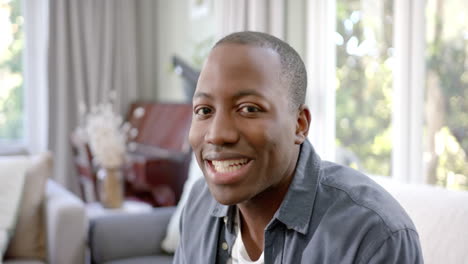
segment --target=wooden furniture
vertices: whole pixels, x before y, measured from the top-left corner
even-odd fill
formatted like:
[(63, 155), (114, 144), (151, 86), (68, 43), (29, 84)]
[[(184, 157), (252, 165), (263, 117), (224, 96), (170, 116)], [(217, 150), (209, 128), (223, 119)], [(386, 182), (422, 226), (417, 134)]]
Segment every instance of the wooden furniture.
[[(126, 119), (130, 124), (136, 135), (129, 143), (128, 162), (125, 169), (125, 198), (147, 202), (154, 206), (168, 206), (175, 205), (178, 201), (182, 192), (183, 185), (187, 177), (191, 154), (188, 138), (192, 113), (192, 106), (188, 104), (158, 103), (149, 102), (139, 102), (131, 105)], [(96, 170), (92, 165), (92, 156), (86, 144), (78, 141), (76, 136), (72, 136), (72, 142), (75, 158), (75, 164), (78, 169), (83, 198), (88, 202), (93, 202), (92, 198), (93, 194), (98, 198), (96, 175)]]
[(92, 155), (89, 147), (83, 139), (82, 135), (79, 135), (80, 131), (76, 131), (71, 134), (70, 138), (70, 142), (72, 147), (73, 156), (73, 160), (77, 171), (82, 200), (87, 203), (98, 201), (97, 183), (96, 172), (97, 174), (96, 168), (93, 167), (92, 160)]
[(192, 108), (191, 104), (145, 103), (136, 103), (131, 106), (127, 119), (131, 126), (138, 130), (138, 134), (132, 142), (130, 149), (131, 168), (127, 177), (129, 184), (128, 189), (135, 193), (140, 193), (140, 199), (150, 202), (155, 205), (166, 206), (175, 205), (179, 199), (182, 192), (183, 185), (187, 177), (189, 165), (191, 157), (191, 150), (188, 141), (188, 135), (192, 114)]

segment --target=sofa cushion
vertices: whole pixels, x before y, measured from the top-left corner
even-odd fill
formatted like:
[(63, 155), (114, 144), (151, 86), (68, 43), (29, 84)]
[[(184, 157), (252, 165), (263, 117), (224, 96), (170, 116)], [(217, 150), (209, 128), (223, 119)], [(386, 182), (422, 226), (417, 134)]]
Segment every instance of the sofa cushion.
[(52, 155), (49, 153), (44, 153), (39, 155), (30, 157), (30, 164), (26, 172), (26, 175), (19, 212), (16, 228), (5, 255), (8, 258), (26, 258), (43, 260), (46, 258), (45, 239), (45, 230), (43, 201), (44, 201), (46, 181), (52, 175)]
[(6, 230), (0, 229), (0, 259), (2, 258), (3, 254), (6, 249), (8, 242), (8, 234)]
[(426, 264), (447, 263), (467, 263), (468, 257), (468, 250), (465, 248), (468, 243), (468, 229), (466, 225), (468, 221), (468, 192), (464, 191), (454, 191), (432, 186), (420, 184), (404, 184), (380, 177), (372, 177), (396, 198), (412, 219), (415, 225), (419, 235), (424, 259)]
[(38, 260), (8, 260), (3, 263), (4, 264), (44, 264), (46, 263)]
[(130, 258), (106, 262), (103, 264), (146, 264), (150, 263), (159, 264), (171, 264), (173, 260), (173, 256), (158, 255), (160, 256), (150, 256), (140, 257)]
[(90, 220), (89, 236), (88, 236), (91, 255), (91, 259), (93, 263), (105, 263), (121, 259), (125, 259), (134, 258), (142, 256), (159, 256), (164, 254), (160, 246), (166, 232), (166, 228), (171, 216), (175, 210), (175, 207), (163, 207), (157, 208), (150, 212), (135, 214), (122, 214), (102, 216)]
[(13, 234), (21, 201), (22, 191), (24, 185), (25, 173), (29, 165), (29, 159), (24, 156), (12, 156), (8, 157), (2, 157), (0, 160), (0, 263), (7, 248), (9, 240)]

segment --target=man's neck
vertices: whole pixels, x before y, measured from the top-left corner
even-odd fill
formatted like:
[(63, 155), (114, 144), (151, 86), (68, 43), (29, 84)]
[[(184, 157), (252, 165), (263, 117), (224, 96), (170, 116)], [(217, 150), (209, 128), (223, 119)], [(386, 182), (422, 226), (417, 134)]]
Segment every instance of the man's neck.
[(241, 225), (242, 240), (249, 255), (252, 260), (257, 260), (263, 251), (264, 243), (264, 230), (269, 223), (280, 206), (287, 192), (293, 177), (293, 175), (288, 177), (275, 188), (270, 190), (267, 190), (250, 200), (237, 205), (239, 209)]

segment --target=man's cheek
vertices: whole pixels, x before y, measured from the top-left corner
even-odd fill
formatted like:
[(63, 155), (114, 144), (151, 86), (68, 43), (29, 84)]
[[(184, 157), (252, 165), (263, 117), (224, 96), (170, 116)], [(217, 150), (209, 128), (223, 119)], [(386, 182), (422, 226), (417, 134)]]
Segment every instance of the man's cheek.
[[(188, 137), (189, 143), (192, 147), (194, 149), (196, 149), (196, 145), (197, 147), (201, 142), (201, 131), (197, 124), (192, 123), (192, 125), (190, 129)], [(197, 121), (193, 121), (191, 122), (195, 122)]]

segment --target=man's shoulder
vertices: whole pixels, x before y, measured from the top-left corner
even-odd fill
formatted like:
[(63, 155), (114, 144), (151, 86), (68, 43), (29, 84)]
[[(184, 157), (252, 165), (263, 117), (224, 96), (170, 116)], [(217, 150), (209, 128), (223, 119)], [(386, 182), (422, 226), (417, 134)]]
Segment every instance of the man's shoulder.
[(197, 212), (201, 212), (205, 215), (210, 208), (212, 208), (214, 200), (210, 193), (206, 182), (203, 177), (196, 180), (193, 185), (189, 194), (187, 201), (186, 207), (187, 213)]
[(195, 194), (193, 193), (197, 193), (201, 194), (202, 191), (206, 191), (207, 190), (207, 186), (206, 181), (204, 177), (201, 177), (195, 181), (192, 188), (191, 195)]
[(335, 202), (340, 202), (347, 203), (351, 206), (358, 207), (363, 210), (355, 210), (358, 211), (365, 211), (373, 213), (379, 221), (387, 227), (389, 232), (393, 232), (404, 229), (408, 229), (415, 230), (414, 225), (405, 211), (395, 198), (391, 195), (381, 186), (374, 181), (368, 176), (351, 168), (343, 166), (330, 162), (322, 162), (321, 170), (320, 184), (322, 192), (330, 192), (339, 193)]
[(207, 232), (206, 228), (211, 225), (214, 219), (213, 217), (209, 217), (212, 213), (216, 205), (216, 204), (209, 191), (206, 183), (204, 178), (200, 178), (194, 183), (188, 196), (186, 203), (182, 212), (181, 222), (182, 230), (181, 234), (183, 239), (187, 239), (191, 237), (200, 237), (205, 236)]

